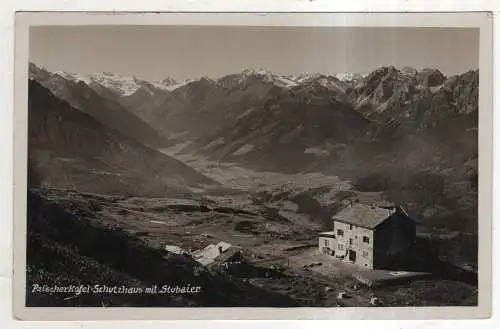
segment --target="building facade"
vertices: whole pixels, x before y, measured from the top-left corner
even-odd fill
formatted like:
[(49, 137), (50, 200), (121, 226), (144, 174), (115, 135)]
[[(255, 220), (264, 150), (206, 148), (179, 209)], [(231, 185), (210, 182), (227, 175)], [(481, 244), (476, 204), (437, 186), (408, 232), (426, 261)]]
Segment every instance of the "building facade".
[(334, 230), (327, 232), (319, 233), (319, 251), (340, 260), (370, 269), (385, 268), (395, 268), (405, 266), (403, 263), (408, 260), (408, 256), (415, 240), (415, 223), (401, 207), (384, 208), (358, 204), (350, 206), (336, 214), (333, 218)]

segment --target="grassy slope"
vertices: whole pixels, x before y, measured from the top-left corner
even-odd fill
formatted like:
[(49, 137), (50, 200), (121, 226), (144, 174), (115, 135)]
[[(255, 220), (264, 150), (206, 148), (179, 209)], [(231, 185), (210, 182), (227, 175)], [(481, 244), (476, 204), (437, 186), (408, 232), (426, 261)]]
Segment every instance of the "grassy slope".
[(202, 286), (201, 293), (193, 295), (175, 296), (164, 295), (108, 296), (104, 297), (105, 303), (114, 306), (274, 306), (293, 306), (294, 302), (286, 296), (270, 293), (241, 282), (227, 279), (210, 273), (188, 258), (173, 255), (159, 249), (153, 249), (137, 238), (130, 236), (120, 229), (103, 227), (95, 217), (92, 207), (86, 208), (76, 202), (66, 209), (57, 204), (45, 201), (39, 194), (28, 191), (27, 284), (27, 304), (31, 306), (102, 306), (103, 295), (83, 295), (65, 300), (70, 295), (44, 295), (31, 293), (31, 284), (49, 285), (88, 284), (124, 285), (134, 287), (145, 287), (157, 284), (183, 285), (187, 284)]

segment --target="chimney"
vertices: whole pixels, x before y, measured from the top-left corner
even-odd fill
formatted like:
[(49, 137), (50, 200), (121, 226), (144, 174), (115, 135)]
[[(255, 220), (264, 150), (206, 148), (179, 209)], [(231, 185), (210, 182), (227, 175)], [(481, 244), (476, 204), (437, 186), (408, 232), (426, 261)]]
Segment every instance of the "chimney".
[(223, 250), (222, 246), (218, 246), (219, 255), (220, 254), (224, 253), (223, 252)]

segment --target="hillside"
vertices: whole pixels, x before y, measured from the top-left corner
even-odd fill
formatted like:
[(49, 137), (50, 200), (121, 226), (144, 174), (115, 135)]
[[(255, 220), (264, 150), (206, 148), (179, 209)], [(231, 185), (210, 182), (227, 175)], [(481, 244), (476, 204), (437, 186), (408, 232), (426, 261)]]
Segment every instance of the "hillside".
[(200, 138), (205, 139), (212, 137), (220, 131), (237, 123), (252, 111), (267, 108), (274, 103), (278, 103), (280, 99), (287, 102), (297, 94), (296, 102), (305, 101), (308, 92), (315, 89), (324, 94), (326, 98), (332, 98), (344, 102), (348, 100), (344, 90), (349, 84), (332, 76), (320, 75), (305, 75), (297, 77), (286, 77), (273, 74), (267, 71), (244, 70), (240, 72), (227, 75), (217, 79), (204, 78), (177, 85), (175, 89), (158, 91), (151, 93), (139, 88), (134, 94), (120, 98), (120, 103), (130, 111), (169, 137), (172, 144), (178, 141), (192, 141)]
[[(252, 286), (239, 280), (231, 280), (216, 273), (211, 273), (190, 258), (172, 254), (152, 245), (122, 228), (123, 222), (119, 222), (112, 226), (103, 223), (99, 209), (106, 204), (105, 199), (79, 199), (77, 195), (64, 194), (67, 202), (47, 200), (44, 190), (28, 190), (27, 263), (27, 306), (89, 307), (152, 306), (175, 307), (188, 306), (235, 307), (233, 306), (277, 307), (295, 306), (296, 302), (289, 297)], [(142, 289), (157, 285), (159, 290), (164, 285), (174, 286), (199, 287), (198, 293), (187, 294), (147, 293), (118, 294), (102, 293), (81, 293), (43, 294), (31, 291), (32, 284), (53, 286), (88, 285), (112, 286)]]
[(214, 181), (207, 178), (181, 162), (143, 145), (117, 131), (103, 125), (90, 116), (73, 108), (66, 102), (57, 98), (49, 91), (33, 80), (29, 80), (29, 159), (34, 171), (39, 175), (42, 185), (67, 188), (73, 188), (83, 191), (103, 191), (108, 193), (131, 194), (156, 194), (188, 192), (190, 188), (217, 185)]
[(86, 81), (90, 83), (88, 84), (82, 80), (77, 80), (72, 77), (62, 73), (51, 73), (42, 68), (38, 67), (34, 64), (30, 62), (29, 69), (29, 76), (51, 91), (57, 97), (69, 103), (72, 107), (81, 111), (93, 117), (101, 123), (115, 129), (139, 142), (155, 147), (161, 147), (165, 145), (166, 141), (164, 137), (138, 117), (128, 111), (116, 101), (112, 97), (120, 97), (116, 93), (101, 85), (93, 81)]
[[(343, 156), (341, 172), (353, 178), (357, 189), (383, 191), (400, 201), (407, 201), (422, 220), (432, 220), (431, 226), (462, 230), (466, 232), (477, 232), (477, 219), (478, 101), (478, 71), (471, 71), (460, 75), (436, 82), (441, 84), (426, 88), (419, 84), (413, 87), (416, 91), (403, 97), (395, 93), (381, 101), (392, 104), (381, 111), (380, 102), (376, 102), (369, 106), (365, 105), (364, 112), (375, 121), (368, 130), (369, 140), (359, 141), (347, 149)], [(377, 89), (384, 85), (386, 78), (381, 78)], [(392, 77), (394, 73), (389, 70), (387, 74)], [(415, 74), (414, 79), (407, 80), (416, 82)]]
[(267, 94), (273, 90), (273, 85), (265, 82), (257, 82), (248, 87), (228, 88), (223, 87), (213, 80), (205, 78), (191, 82), (173, 91), (152, 96), (138, 93), (123, 99), (122, 103), (133, 113), (137, 115), (170, 138), (170, 142), (190, 140), (213, 134), (223, 127), (230, 124), (240, 116), (247, 109), (254, 106), (263, 106)]
[(370, 122), (352, 108), (349, 103), (339, 100), (332, 91), (317, 83), (309, 83), (286, 90), (274, 89), (265, 95), (264, 99), (246, 106), (240, 103), (242, 114), (220, 129), (215, 134), (198, 138), (186, 151), (193, 150), (222, 161), (243, 163), (257, 169), (284, 172), (297, 172), (315, 170), (318, 166), (336, 162), (340, 151), (355, 139), (363, 137), (365, 129)]

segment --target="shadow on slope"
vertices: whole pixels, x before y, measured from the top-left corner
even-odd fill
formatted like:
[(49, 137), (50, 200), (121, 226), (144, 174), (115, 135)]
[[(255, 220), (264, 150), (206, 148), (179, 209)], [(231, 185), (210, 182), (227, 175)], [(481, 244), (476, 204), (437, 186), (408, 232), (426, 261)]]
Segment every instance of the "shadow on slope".
[(67, 103), (59, 99), (35, 81), (29, 80), (29, 158), (33, 167), (41, 176), (43, 185), (94, 192), (137, 195), (166, 195), (170, 193), (189, 193), (189, 188), (219, 185), (183, 163), (160, 152), (143, 145), (115, 130), (103, 125), (90, 116), (73, 108)]

